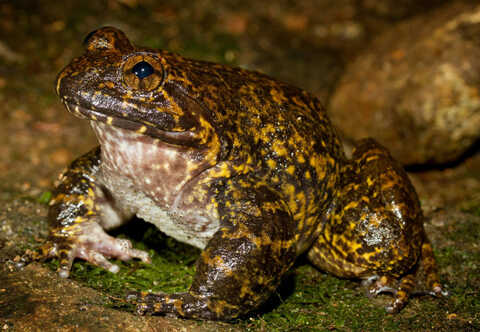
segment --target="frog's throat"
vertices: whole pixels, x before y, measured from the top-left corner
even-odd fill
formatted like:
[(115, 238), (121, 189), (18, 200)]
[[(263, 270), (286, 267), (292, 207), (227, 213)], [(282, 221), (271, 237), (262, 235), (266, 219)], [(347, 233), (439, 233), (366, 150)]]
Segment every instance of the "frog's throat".
[(193, 146), (197, 144), (198, 138), (195, 134), (195, 130), (177, 131), (167, 131), (153, 126), (153, 124), (133, 121), (128, 119), (104, 114), (104, 113), (90, 109), (77, 105), (71, 103), (65, 102), (65, 105), (68, 111), (80, 118), (104, 123), (116, 127), (124, 129), (154, 138), (158, 139), (168, 144), (187, 146)]

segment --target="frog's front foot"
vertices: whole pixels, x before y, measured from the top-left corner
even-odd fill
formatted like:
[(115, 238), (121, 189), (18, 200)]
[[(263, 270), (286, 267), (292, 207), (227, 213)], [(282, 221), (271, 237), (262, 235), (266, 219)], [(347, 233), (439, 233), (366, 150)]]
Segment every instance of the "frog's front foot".
[(95, 222), (87, 222), (71, 226), (71, 229), (62, 229), (58, 231), (52, 231), (49, 242), (42, 249), (47, 257), (58, 257), (60, 261), (60, 265), (58, 271), (60, 277), (67, 278), (69, 275), (73, 261), (76, 257), (82, 259), (90, 263), (103, 268), (110, 272), (115, 273), (119, 271), (118, 265), (112, 263), (107, 259), (114, 258), (126, 261), (135, 258), (139, 259), (146, 263), (150, 263), (150, 259), (147, 252), (133, 248), (131, 242), (126, 239), (117, 239), (107, 234), (100, 225)]

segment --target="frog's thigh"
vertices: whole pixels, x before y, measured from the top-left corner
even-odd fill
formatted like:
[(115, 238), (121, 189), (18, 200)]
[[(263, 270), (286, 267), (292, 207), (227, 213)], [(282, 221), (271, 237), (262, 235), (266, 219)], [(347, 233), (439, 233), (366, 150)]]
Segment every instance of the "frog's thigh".
[(352, 261), (345, 259), (338, 250), (328, 244), (328, 243), (321, 235), (308, 252), (308, 258), (313, 265), (322, 270), (333, 274), (339, 277), (352, 278), (356, 278), (363, 277), (367, 270), (364, 265), (355, 264), (356, 259)]
[(144, 298), (144, 303), (139, 306), (139, 311), (157, 313), (173, 312), (178, 315), (189, 318), (220, 319), (230, 319), (246, 313), (257, 307), (269, 297), (279, 284), (282, 276), (295, 260), (295, 251), (293, 231), (293, 223), (285, 205), (272, 193), (266, 188), (256, 188), (254, 193), (234, 194), (228, 193), (220, 205), (221, 221), (223, 225), (210, 241), (197, 262), (196, 276), (188, 293), (167, 295), (149, 295)]

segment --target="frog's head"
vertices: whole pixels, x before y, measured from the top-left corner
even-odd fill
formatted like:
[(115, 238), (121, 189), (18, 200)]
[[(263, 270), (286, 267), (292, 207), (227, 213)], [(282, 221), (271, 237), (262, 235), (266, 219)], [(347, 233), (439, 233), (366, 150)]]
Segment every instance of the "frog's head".
[[(187, 60), (166, 52), (146, 49), (133, 46), (122, 31), (111, 27), (105, 27), (89, 33), (84, 42), (87, 53), (75, 59), (59, 73), (56, 83), (56, 91), (70, 112), (79, 117), (101, 122), (117, 127), (137, 132), (173, 144), (197, 146), (207, 141), (212, 132), (201, 105), (195, 101), (181, 83), (182, 62)], [(176, 69), (166, 59), (166, 57), (177, 59)]]

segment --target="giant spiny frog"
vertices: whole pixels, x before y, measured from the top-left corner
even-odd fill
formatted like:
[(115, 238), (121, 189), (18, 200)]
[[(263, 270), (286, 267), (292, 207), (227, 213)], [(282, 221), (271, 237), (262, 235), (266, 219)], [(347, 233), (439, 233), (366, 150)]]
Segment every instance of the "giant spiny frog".
[(140, 313), (171, 313), (182, 317), (227, 320), (249, 313), (269, 298), (298, 256), (304, 253), (316, 267), (340, 277), (363, 279), (368, 285), (369, 295), (390, 291), (395, 296), (387, 311), (396, 313), (405, 305), (414, 287), (420, 266), (425, 270), (427, 289), (433, 294), (444, 293), (438, 281), (435, 260), (423, 226), (423, 217), (416, 192), (403, 169), (382, 146), (369, 138), (358, 142), (351, 158), (345, 156), (340, 141), (319, 100), (309, 93), (260, 73), (208, 62), (193, 60), (165, 51), (133, 46), (123, 32), (110, 26), (91, 32), (85, 40), (86, 52), (63, 69), (57, 77), (56, 91), (68, 110), (80, 118), (89, 120), (101, 145), (75, 160), (61, 176), (49, 209), (50, 237), (43, 249), (43, 255), (60, 259), (59, 274), (67, 278), (74, 258), (80, 258), (113, 272), (119, 270), (108, 258), (149, 260), (148, 253), (133, 248), (128, 240), (114, 238), (105, 232), (126, 222), (135, 215), (154, 224), (167, 235), (201, 249), (193, 282), (188, 292), (171, 294), (144, 294), (136, 296)]

